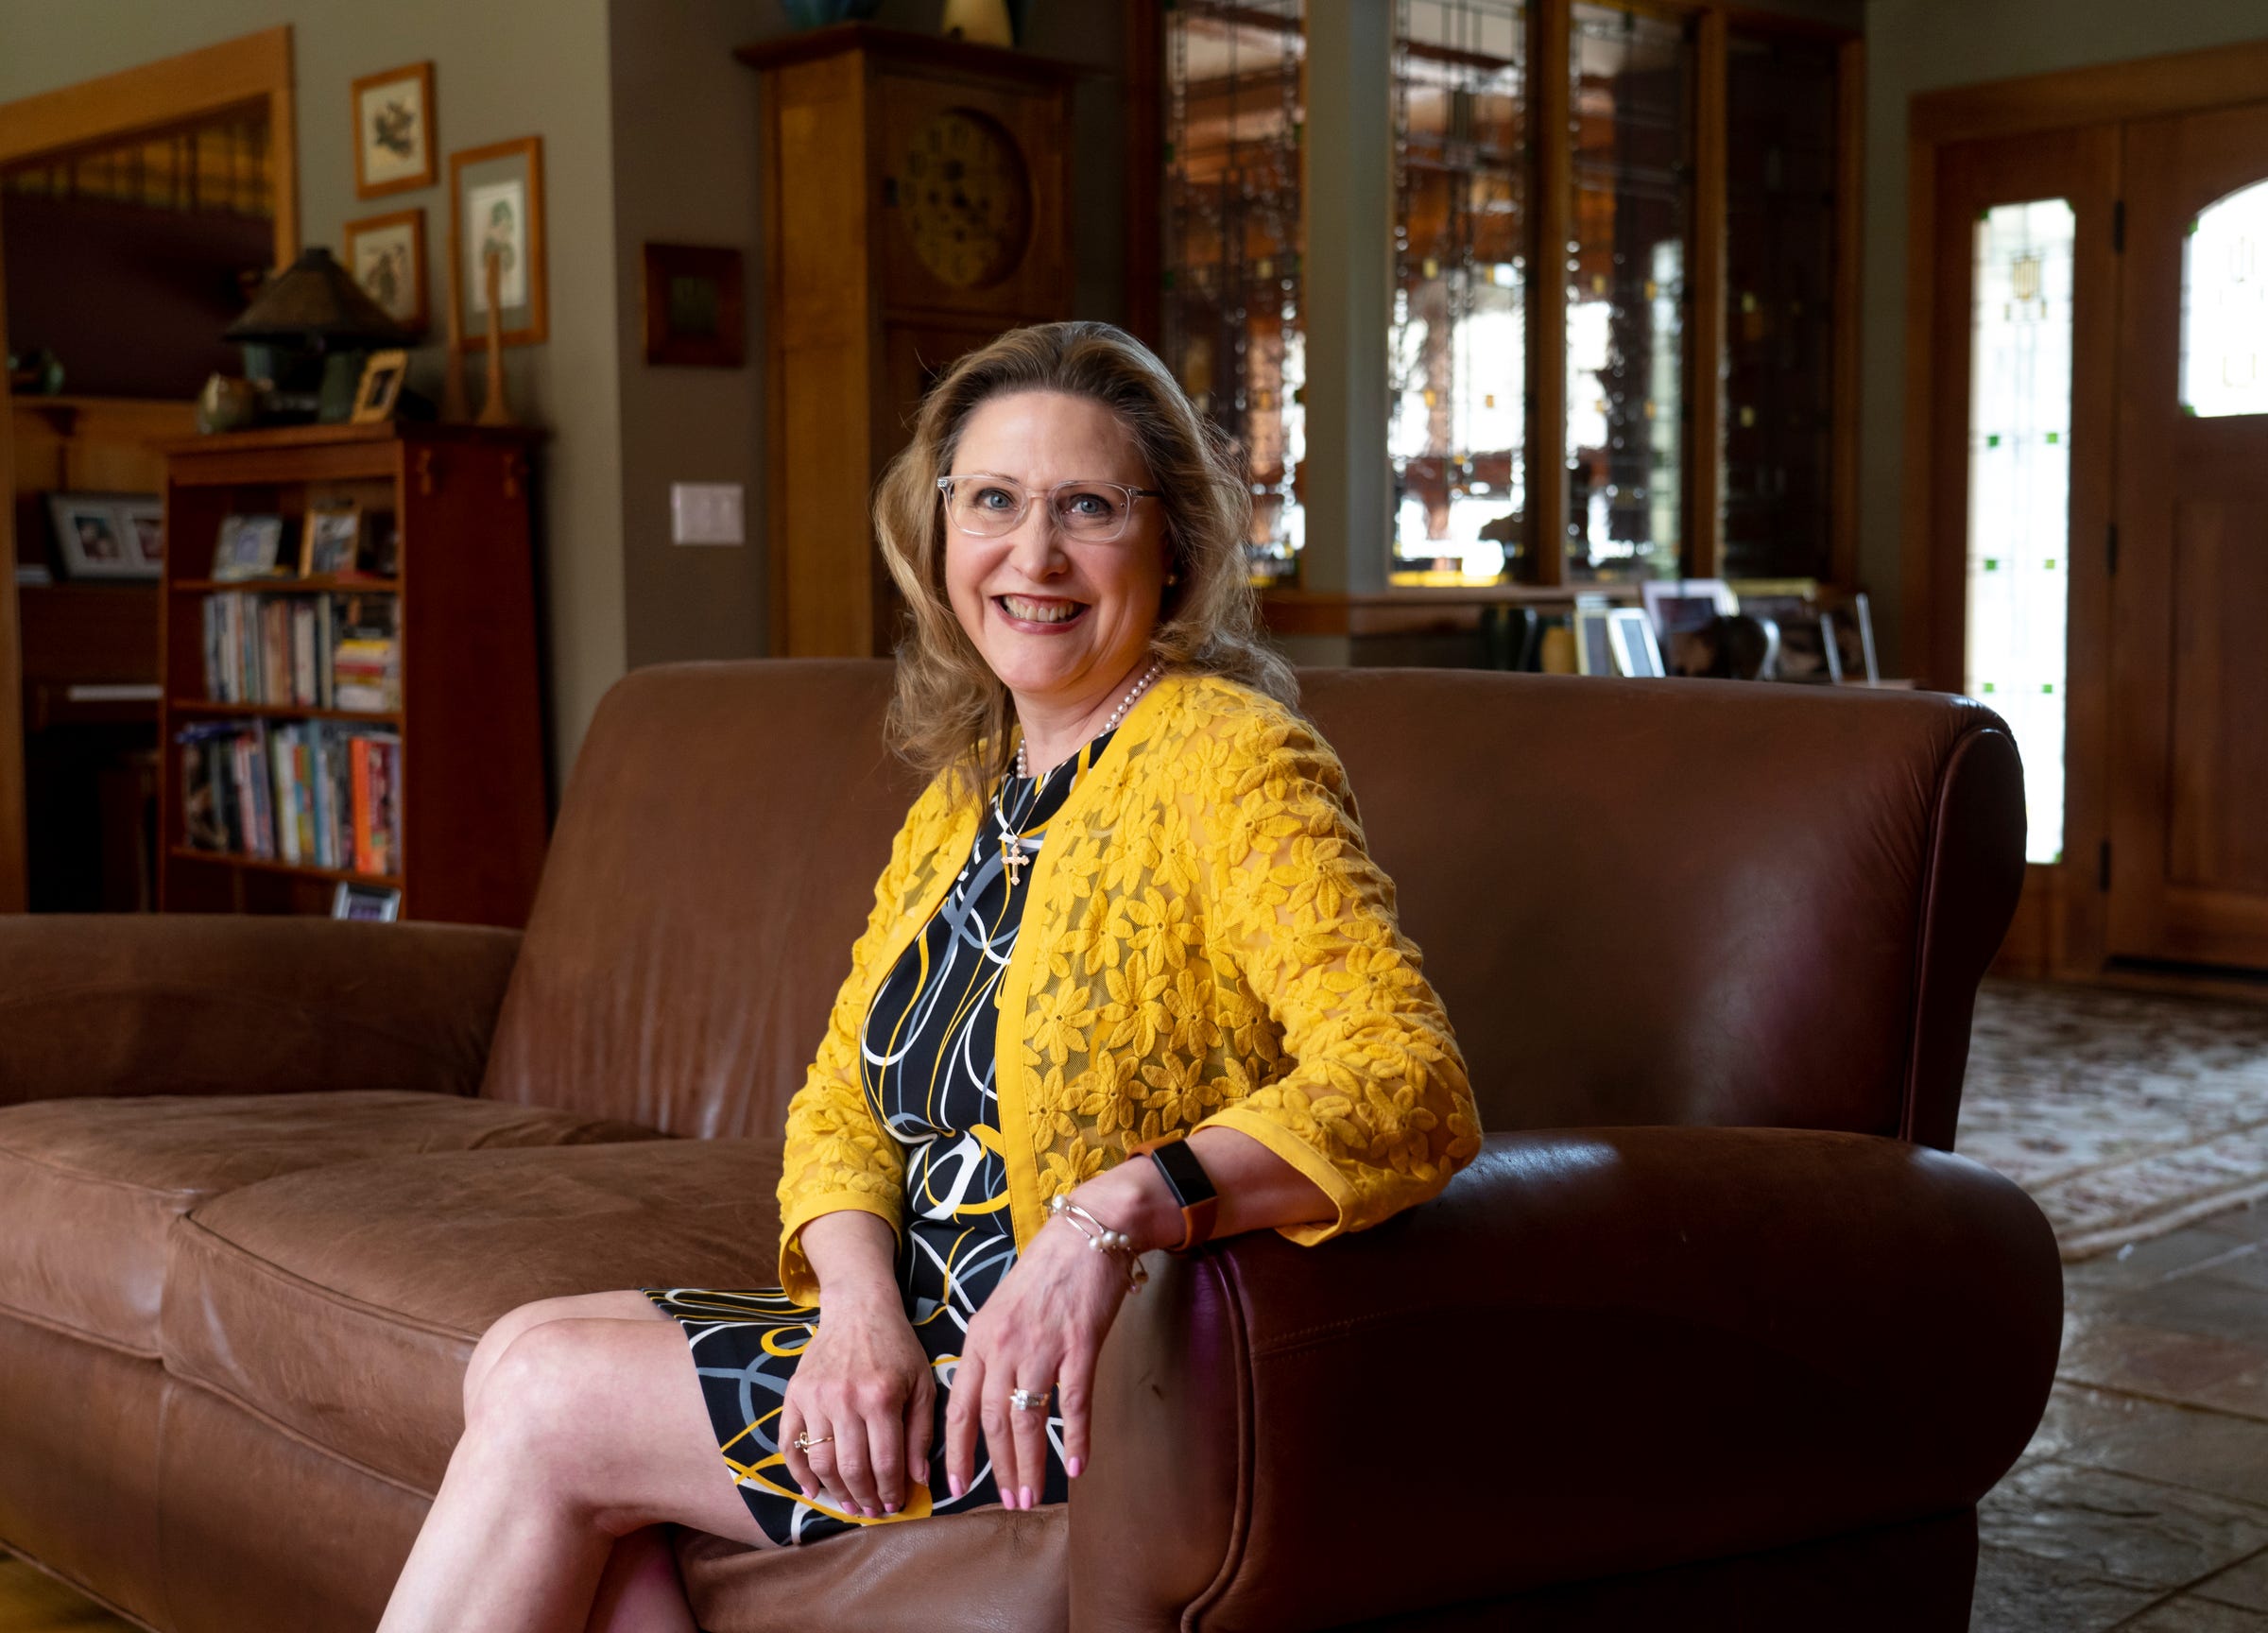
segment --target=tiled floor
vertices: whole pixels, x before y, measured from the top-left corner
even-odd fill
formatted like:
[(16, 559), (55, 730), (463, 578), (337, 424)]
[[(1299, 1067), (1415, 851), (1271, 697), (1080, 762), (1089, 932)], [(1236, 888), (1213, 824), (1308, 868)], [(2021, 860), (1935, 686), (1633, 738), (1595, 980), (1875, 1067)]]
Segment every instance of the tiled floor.
[(2268, 1205), (2224, 1214), (2180, 1232), (2066, 1269), (2066, 1337), (2051, 1407), (2022, 1460), (1984, 1504), (1973, 1633), (2268, 1633)]

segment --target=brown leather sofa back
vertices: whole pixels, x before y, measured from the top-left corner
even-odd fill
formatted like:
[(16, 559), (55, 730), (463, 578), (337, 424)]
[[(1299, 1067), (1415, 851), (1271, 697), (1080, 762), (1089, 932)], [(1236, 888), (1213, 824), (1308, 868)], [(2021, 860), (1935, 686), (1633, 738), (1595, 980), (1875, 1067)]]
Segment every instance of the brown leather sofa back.
[[(1708, 682), (1627, 682), (1450, 671), (1332, 670), (1303, 675), (1304, 705), (1348, 764), (1371, 847), (1398, 883), (1402, 919), (1448, 1005), (1490, 1129), (1655, 1124), (1797, 1126), (1950, 1142), (1975, 980), (1999, 937), (1961, 934), (1978, 922), (2003, 923), (2020, 882), (2021, 785), (2015, 749), (1996, 716), (1960, 699)], [(774, 1134), (817, 1041), (914, 781), (881, 747), (889, 667), (879, 662), (781, 661), (644, 669), (608, 695), (576, 764), (482, 1092), (704, 1136)]]

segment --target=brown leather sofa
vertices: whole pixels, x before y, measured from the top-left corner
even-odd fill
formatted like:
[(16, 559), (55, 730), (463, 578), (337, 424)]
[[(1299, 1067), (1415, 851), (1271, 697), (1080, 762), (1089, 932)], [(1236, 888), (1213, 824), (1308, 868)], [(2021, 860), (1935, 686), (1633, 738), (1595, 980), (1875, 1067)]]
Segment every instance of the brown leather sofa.
[[(2021, 1192), (1950, 1151), (1975, 985), (2007, 923), (2021, 870), (2021, 785), (2005, 728), (1965, 700), (1718, 684), (1354, 670), (1307, 676), (1308, 707), (1350, 767), (1369, 835), (1459, 1031), (1491, 1139), (1440, 1200), (1316, 1251), (1250, 1237), (1159, 1271), (1106, 1349), (1092, 1465), (1065, 1509), (968, 1515), (765, 1556), (689, 1536), (680, 1554), (706, 1627), (740, 1629), (1888, 1628), (1964, 1628), (1975, 1556), (1975, 1503), (2019, 1455), (2043, 1407), (2059, 1335), (2060, 1279), (2050, 1230)], [(0, 1540), (153, 1627), (190, 1633), (369, 1628), (460, 1432), (460, 1372), (482, 1328), (527, 1298), (653, 1281), (762, 1284), (773, 1265), (778, 1135), (911, 787), (879, 748), (882, 664), (780, 662), (650, 669), (615, 687), (588, 735), (527, 932), (240, 919), (0, 919)]]

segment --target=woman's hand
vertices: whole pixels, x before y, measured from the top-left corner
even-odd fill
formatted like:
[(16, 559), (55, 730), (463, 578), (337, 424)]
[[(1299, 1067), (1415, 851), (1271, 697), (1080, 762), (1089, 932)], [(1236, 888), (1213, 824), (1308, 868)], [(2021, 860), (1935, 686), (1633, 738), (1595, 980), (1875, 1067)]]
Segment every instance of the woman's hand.
[[(871, 1518), (900, 1510), (909, 1484), (926, 1485), (936, 1389), (928, 1361), (897, 1298), (858, 1298), (828, 1294), (817, 1327), (788, 1385), (779, 1422), (784, 1461), (804, 1492), (833, 1507)], [(821, 1442), (803, 1453), (793, 1445), (799, 1433)]]
[[(928, 1360), (903, 1310), (893, 1268), (894, 1235), (888, 1224), (869, 1212), (844, 1211), (815, 1217), (803, 1227), (800, 1243), (821, 1287), (821, 1315), (786, 1390), (777, 1427), (783, 1461), (806, 1496), (843, 1512), (877, 1517), (902, 1507), (908, 1484), (926, 1485), (934, 1419), (935, 1384)], [(816, 1441), (807, 1454), (793, 1446), (799, 1434)]]
[[(1009, 1398), (1020, 1387), (1043, 1400), (1052, 1383), (1064, 1424), (1064, 1456), (1069, 1473), (1077, 1477), (1089, 1453), (1091, 1383), (1100, 1348), (1128, 1291), (1128, 1259), (1123, 1252), (1098, 1251), (1069, 1219), (1044, 1224), (974, 1317), (951, 1387), (946, 1417), (946, 1467), (952, 1494), (957, 1497), (973, 1485), (980, 1426), (1004, 1506), (1030, 1509), (1045, 1487), (1048, 1409), (1018, 1410)], [(1122, 1164), (1074, 1191), (1073, 1198), (1106, 1223), (1131, 1235), (1137, 1251), (1178, 1240), (1179, 1217), (1151, 1162)]]

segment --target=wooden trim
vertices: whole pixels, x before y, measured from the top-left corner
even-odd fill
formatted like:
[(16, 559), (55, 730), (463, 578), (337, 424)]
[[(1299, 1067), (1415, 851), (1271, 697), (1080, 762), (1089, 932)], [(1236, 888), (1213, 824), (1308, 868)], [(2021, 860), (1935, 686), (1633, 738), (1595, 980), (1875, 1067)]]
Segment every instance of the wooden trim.
[(1932, 402), (1934, 380), (1932, 349), (1935, 322), (1933, 251), (1936, 222), (1937, 152), (1933, 145), (1914, 139), (1908, 143), (1908, 193), (1906, 227), (1904, 398), (1901, 486), (1901, 584), (1900, 659), (1905, 674), (1927, 679), (1937, 675), (1940, 658), (1932, 632)]
[(1695, 182), (1691, 230), (1686, 378), (1686, 576), (1717, 577), (1721, 559), (1724, 376), (1727, 217), (1727, 22), (1721, 11), (1701, 12), (1696, 24), (1693, 157)]
[(1908, 133), (1916, 144), (1940, 144), (2085, 125), (2119, 123), (2261, 100), (2268, 78), (2268, 39), (1959, 87), (1915, 95), (1909, 110)]
[(1839, 48), (1836, 153), (1836, 230), (1830, 495), (1830, 581), (1852, 590), (1862, 587), (1859, 496), (1863, 414), (1864, 148), (1864, 43), (1851, 37)]
[(1052, 88), (1078, 78), (1097, 77), (1104, 71), (1091, 66), (929, 33), (862, 22), (846, 22), (739, 47), (733, 52), (737, 60), (761, 72), (857, 52), (869, 59), (994, 77), (1015, 77)]
[[(355, 193), (358, 199), (369, 199), (432, 186), (438, 179), (438, 150), (435, 118), (434, 65), (430, 60), (365, 76), (352, 80), (350, 93), (350, 114)], [(413, 78), (420, 87), (425, 146), (425, 163), (422, 171), (374, 184), (366, 179), (366, 149), (361, 124), (361, 101), (366, 91), (384, 85)]]
[[(292, 33), (287, 25), (0, 105), (0, 166), (11, 167), (28, 159), (195, 121), (210, 114), (269, 98), (292, 85)], [(282, 126), (284, 145), (292, 139), (291, 126)]]
[[(15, 575), (14, 504), (0, 505), (0, 913), (22, 913), (28, 906), (27, 847), (23, 727), (22, 646)], [(13, 415), (7, 370), (0, 368), (0, 497), (15, 493)], [(0, 356), (6, 353), (5, 309), (0, 305)], [(5, 286), (5, 244), (0, 242), (0, 288)]]
[(1568, 56), (1571, 46), (1571, 0), (1534, 0), (1529, 9), (1528, 114), (1535, 160), (1530, 215), (1534, 225), (1533, 277), (1529, 290), (1529, 402), (1526, 465), (1534, 575), (1537, 584), (1555, 587), (1564, 581), (1569, 498), (1565, 452), (1567, 380), (1565, 247), (1572, 215), (1572, 143)]
[(1639, 605), (1641, 591), (1637, 583), (1621, 582), (1545, 587), (1504, 583), (1465, 587), (1394, 587), (1383, 592), (1351, 593), (1273, 588), (1260, 593), (1262, 622), (1273, 635), (1338, 637), (1471, 630), (1478, 627), (1481, 611), (1495, 606), (1524, 606), (1557, 609), (1573, 607), (1578, 597), (1597, 597), (1618, 605)]
[(547, 258), (544, 226), (543, 138), (537, 134), (455, 152), (449, 156), (449, 245), (452, 288), (465, 309), (457, 314), (459, 327), (458, 351), (471, 354), (486, 349), (486, 330), (472, 331), (471, 291), (462, 289), (463, 170), (472, 165), (518, 157), (525, 160), (528, 179), (526, 242), (528, 252), (527, 309), (530, 317), (525, 327), (503, 331), (500, 339), (502, 345), (534, 345), (548, 340)]
[(1127, 0), (1125, 33), (1126, 101), (1124, 153), (1125, 237), (1124, 250), (1124, 308), (1127, 331), (1155, 352), (1162, 347), (1162, 225), (1163, 117), (1161, 106), (1164, 26), (1159, 0)]

